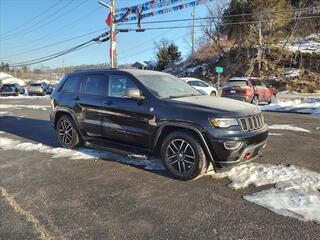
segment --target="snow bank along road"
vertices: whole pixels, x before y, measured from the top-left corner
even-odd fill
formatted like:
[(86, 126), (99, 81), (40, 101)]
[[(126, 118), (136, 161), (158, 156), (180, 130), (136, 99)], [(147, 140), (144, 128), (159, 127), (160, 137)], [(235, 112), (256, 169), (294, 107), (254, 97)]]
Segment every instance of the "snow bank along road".
[(254, 163), (237, 167), (224, 174), (211, 174), (190, 182), (183, 182), (172, 179), (166, 175), (160, 162), (156, 159), (149, 161), (139, 160), (124, 156), (83, 148), (76, 151), (60, 149), (48, 120), (49, 103), (47, 98), (39, 99), (0, 99), (0, 239), (184, 239), (320, 239), (319, 199), (320, 163), (320, 116), (280, 113), (265, 113), (266, 120), (270, 126), (270, 135), (268, 145), (263, 156)]

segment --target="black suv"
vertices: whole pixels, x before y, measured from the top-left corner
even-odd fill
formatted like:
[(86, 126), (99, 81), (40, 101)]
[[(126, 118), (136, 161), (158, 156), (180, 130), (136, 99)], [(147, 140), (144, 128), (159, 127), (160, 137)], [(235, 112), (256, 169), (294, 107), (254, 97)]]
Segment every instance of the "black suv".
[(230, 99), (202, 95), (184, 81), (169, 74), (154, 71), (109, 69), (111, 70), (93, 70), (77, 71), (66, 75), (56, 88), (51, 96), (52, 110), (50, 114), (51, 121), (56, 131), (58, 139), (62, 146), (68, 148), (74, 148), (82, 144), (92, 147), (133, 154), (141, 154), (145, 156), (156, 155), (161, 156), (164, 166), (174, 177), (185, 180), (194, 178), (204, 173), (211, 162), (216, 171), (225, 170), (232, 166), (255, 159), (260, 155), (266, 144), (268, 129), (260, 110), (256, 106)]

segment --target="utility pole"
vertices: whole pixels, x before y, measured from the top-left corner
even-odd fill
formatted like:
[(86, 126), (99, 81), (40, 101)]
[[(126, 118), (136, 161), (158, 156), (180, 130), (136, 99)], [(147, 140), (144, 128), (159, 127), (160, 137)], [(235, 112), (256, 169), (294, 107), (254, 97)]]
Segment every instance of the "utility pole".
[(99, 1), (100, 4), (110, 9), (110, 62), (111, 68), (115, 68), (117, 67), (116, 52), (116, 39), (114, 15), (115, 17), (115, 0), (111, 0), (111, 6), (107, 4), (102, 1)]
[(194, 55), (195, 51), (195, 6), (193, 9), (192, 16), (193, 20), (192, 25), (192, 55)]
[(111, 68), (115, 68), (117, 67), (116, 54), (116, 42), (115, 25), (114, 17), (115, 15), (115, 0), (110, 0), (112, 1), (111, 6), (111, 17), (110, 32), (111, 36), (110, 47), (110, 54), (111, 64)]
[(262, 24), (261, 20), (262, 16), (260, 12), (259, 17), (258, 27), (259, 37), (259, 41), (258, 56), (258, 64), (259, 76), (260, 76), (262, 56)]

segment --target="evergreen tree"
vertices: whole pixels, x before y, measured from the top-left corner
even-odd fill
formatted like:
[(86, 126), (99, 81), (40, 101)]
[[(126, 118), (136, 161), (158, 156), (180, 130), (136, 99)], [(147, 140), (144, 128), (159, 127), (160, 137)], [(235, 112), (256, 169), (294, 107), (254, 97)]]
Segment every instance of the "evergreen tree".
[(178, 48), (179, 47), (172, 42), (167, 41), (169, 40), (163, 39), (160, 42), (155, 44), (156, 50), (157, 68), (162, 71), (163, 70), (167, 68), (168, 66), (172, 65), (181, 60), (181, 53)]

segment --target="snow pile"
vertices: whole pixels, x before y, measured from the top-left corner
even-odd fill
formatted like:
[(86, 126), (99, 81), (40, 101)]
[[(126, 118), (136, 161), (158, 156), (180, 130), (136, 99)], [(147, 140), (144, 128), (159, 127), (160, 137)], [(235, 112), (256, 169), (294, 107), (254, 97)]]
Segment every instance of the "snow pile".
[(47, 105), (21, 105), (5, 104), (0, 104), (0, 109), (18, 109), (27, 108), (35, 110), (39, 109), (46, 110), (46, 108), (47, 108), (51, 107)]
[(292, 100), (284, 100), (282, 99), (278, 100), (278, 102), (270, 104), (270, 105), (261, 106), (262, 111), (273, 111), (286, 112), (303, 113), (316, 115), (320, 115), (320, 97), (309, 97), (307, 98), (298, 99)]
[(19, 79), (12, 76), (8, 74), (1, 72), (0, 73), (0, 79), (3, 85), (4, 84), (14, 84), (16, 83), (20, 85), (20, 86), (24, 86), (26, 85), (24, 80)]
[(290, 44), (287, 44), (283, 42), (280, 44), (281, 46), (286, 45), (286, 48), (290, 50), (295, 52), (297, 51), (311, 53), (320, 53), (320, 35), (318, 34), (313, 34), (301, 39), (297, 40)]
[(113, 153), (109, 152), (85, 148), (80, 148), (76, 150), (61, 148), (54, 148), (40, 143), (36, 144), (31, 142), (22, 142), (19, 140), (15, 140), (8, 138), (0, 137), (0, 149), (7, 150), (14, 150), (30, 152), (33, 151), (52, 155), (52, 158), (68, 158), (73, 160), (80, 159), (102, 159), (111, 160), (122, 163), (136, 166), (141, 167), (148, 170), (164, 170), (162, 163), (158, 160), (139, 160), (132, 157)]
[(242, 165), (232, 168), (229, 172), (210, 174), (214, 178), (222, 178), (227, 177), (232, 181), (228, 186), (234, 190), (245, 188), (250, 185), (259, 186), (274, 184), (276, 185), (269, 189), (250, 195), (244, 196), (244, 199), (269, 209), (270, 210), (281, 215), (293, 217), (305, 221), (313, 221), (320, 224), (320, 174), (309, 170), (304, 169), (291, 165), (290, 166), (280, 165), (262, 164), (252, 163), (250, 164)]
[(0, 99), (43, 99), (50, 98), (50, 96), (49, 95), (43, 96), (28, 96), (27, 93), (27, 91), (25, 94), (21, 95), (21, 94), (18, 96), (0, 96)]
[(276, 130), (287, 130), (291, 131), (306, 132), (310, 133), (311, 131), (308, 130), (303, 128), (293, 126), (284, 124), (275, 124), (273, 125), (269, 125), (269, 129)]
[(300, 70), (298, 69), (293, 69), (295, 70), (291, 70), (285, 73), (285, 78), (290, 78), (300, 76)]

